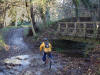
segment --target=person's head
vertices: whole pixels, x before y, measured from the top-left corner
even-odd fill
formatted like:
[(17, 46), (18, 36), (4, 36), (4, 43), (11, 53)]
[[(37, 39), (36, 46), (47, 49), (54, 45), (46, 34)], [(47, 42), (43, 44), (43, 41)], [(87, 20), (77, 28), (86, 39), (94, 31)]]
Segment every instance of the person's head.
[(44, 41), (48, 41), (48, 38), (44, 38)]

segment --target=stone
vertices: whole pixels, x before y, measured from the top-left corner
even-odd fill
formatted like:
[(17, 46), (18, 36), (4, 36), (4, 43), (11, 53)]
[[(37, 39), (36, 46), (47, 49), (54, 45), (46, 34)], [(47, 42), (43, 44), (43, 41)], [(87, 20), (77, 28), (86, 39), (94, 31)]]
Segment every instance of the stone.
[(5, 59), (4, 62), (6, 64), (14, 67), (15, 66), (28, 65), (30, 64), (29, 58), (31, 58), (27, 55), (19, 55), (21, 56), (17, 56), (10, 58)]
[(33, 75), (31, 71), (27, 71), (23, 74), (26, 75)]
[(11, 69), (12, 67), (8, 65), (6, 67), (7, 69)]

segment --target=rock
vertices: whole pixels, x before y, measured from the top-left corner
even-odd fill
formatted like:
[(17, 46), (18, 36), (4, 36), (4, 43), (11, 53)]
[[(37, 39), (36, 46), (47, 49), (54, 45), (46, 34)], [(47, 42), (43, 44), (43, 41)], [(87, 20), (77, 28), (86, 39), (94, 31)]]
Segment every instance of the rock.
[(33, 75), (31, 71), (27, 71), (23, 74), (26, 75)]
[(21, 61), (17, 59), (7, 59), (3, 61), (7, 64), (21, 64)]
[(17, 56), (16, 59), (23, 60), (25, 60), (29, 58), (29, 56), (27, 55), (19, 55), (21, 56)]
[(13, 67), (8, 65), (6, 67), (7, 69), (11, 69)]
[(30, 64), (30, 60), (29, 62), (30, 57), (27, 55), (19, 55), (21, 56), (17, 56), (10, 58), (5, 59), (4, 62), (6, 64), (14, 67), (15, 66), (28, 65)]

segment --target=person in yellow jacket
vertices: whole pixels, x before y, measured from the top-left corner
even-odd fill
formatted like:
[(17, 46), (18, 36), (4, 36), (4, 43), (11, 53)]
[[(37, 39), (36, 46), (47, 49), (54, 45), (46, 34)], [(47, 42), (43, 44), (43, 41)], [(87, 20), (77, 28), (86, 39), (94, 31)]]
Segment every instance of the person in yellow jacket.
[(51, 55), (52, 47), (51, 42), (50, 44), (47, 38), (44, 38), (44, 42), (42, 42), (42, 44), (40, 46), (40, 51), (44, 50), (42, 51), (44, 51), (44, 55), (43, 55), (42, 59), (46, 64), (45, 60), (46, 62), (46, 56), (48, 53), (49, 58), (53, 59), (52, 58), (52, 53)]

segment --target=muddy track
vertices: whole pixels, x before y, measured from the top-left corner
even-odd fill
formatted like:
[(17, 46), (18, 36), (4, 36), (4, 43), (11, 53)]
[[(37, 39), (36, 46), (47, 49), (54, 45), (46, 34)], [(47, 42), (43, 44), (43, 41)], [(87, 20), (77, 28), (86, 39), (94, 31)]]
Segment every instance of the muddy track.
[[(3, 67), (5, 69), (2, 71), (2, 70), (0, 71), (0, 75), (88, 75), (89, 73), (90, 72), (90, 75), (94, 75), (94, 74), (96, 71), (95, 71), (95, 67), (92, 66), (90, 65), (94, 65), (91, 62), (90, 58), (88, 59), (87, 58), (81, 58), (81, 57), (77, 58), (76, 57), (67, 57), (64, 54), (60, 54), (60, 53), (53, 52), (53, 65), (52, 65), (52, 69), (50, 70), (48, 68), (48, 67), (43, 65), (43, 61), (41, 59), (42, 58), (42, 55), (39, 53), (39, 49), (34, 47), (34, 41), (33, 44), (29, 44), (29, 43), (25, 42), (25, 40), (24, 40), (23, 36), (24, 37), (23, 33), (24, 34), (23, 31), (24, 31), (24, 28), (19, 28), (19, 29), (12, 29), (7, 32), (6, 39), (5, 41), (7, 42), (7, 44), (9, 44), (11, 46), (10, 50), (8, 52), (4, 51), (3, 49), (2, 52), (0, 52), (0, 60), (5, 60), (6, 58), (8, 58), (6, 64), (3, 63), (3, 65), (0, 65), (0, 67)], [(11, 62), (11, 61), (15, 61), (15, 62)], [(27, 65), (23, 65), (27, 63)], [(8, 60), (9, 60), (9, 63), (8, 63)], [(17, 60), (16, 62), (15, 60)], [(18, 63), (17, 61), (19, 61)], [(30, 41), (29, 42), (30, 42)], [(11, 57), (12, 57), (12, 58)], [(16, 63), (17, 62), (17, 63)], [(17, 64), (17, 65), (16, 64)], [(91, 71), (90, 71), (91, 70)]]

